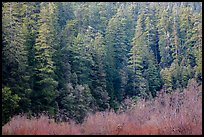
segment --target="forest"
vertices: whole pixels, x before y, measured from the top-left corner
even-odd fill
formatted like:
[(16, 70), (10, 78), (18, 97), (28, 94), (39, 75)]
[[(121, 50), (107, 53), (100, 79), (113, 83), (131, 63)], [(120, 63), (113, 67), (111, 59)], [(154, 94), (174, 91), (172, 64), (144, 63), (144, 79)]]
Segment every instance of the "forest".
[[(99, 133), (100, 126), (99, 125), (111, 117), (116, 120), (135, 117), (143, 119), (147, 115), (152, 119), (157, 113), (157, 123), (166, 114), (178, 114), (175, 120), (174, 124), (183, 118), (184, 113), (189, 113), (190, 117), (194, 126), (191, 132), (186, 132), (181, 134), (202, 134), (202, 99), (201, 95), (202, 91), (202, 2), (2, 2), (2, 127), (9, 128), (7, 123), (13, 119), (24, 122), (32, 117), (40, 118), (41, 122), (44, 120), (54, 119), (55, 123), (70, 122), (70, 126), (76, 127), (76, 131), (65, 132), (68, 134), (82, 133), (89, 134), (117, 134), (107, 130), (112, 128), (110, 127)], [(128, 128), (120, 134), (172, 134), (174, 133), (164, 131), (152, 132), (148, 133), (139, 128), (151, 129), (151, 127), (145, 125), (140, 127), (135, 125), (137, 127), (128, 132), (132, 128)], [(91, 122), (94, 118), (98, 120), (98, 131), (97, 133), (88, 128), (78, 131), (77, 126), (83, 124), (90, 126)], [(182, 109), (175, 107), (171, 110), (165, 104), (171, 105), (172, 100), (177, 105), (181, 102)], [(149, 102), (160, 102), (160, 105), (150, 106)], [(131, 122), (124, 122), (127, 127), (131, 127)], [(19, 118), (18, 115), (27, 115), (28, 119), (24, 117)], [(63, 134), (59, 127), (59, 131), (55, 134)], [(4, 134), (10, 134), (12, 133), (4, 130)], [(161, 106), (163, 98), (166, 102)], [(142, 110), (138, 105), (145, 106)], [(142, 132), (132, 132), (136, 129)], [(113, 127), (118, 124), (112, 122)], [(54, 130), (58, 124), (52, 127)], [(196, 119), (191, 119), (195, 115)]]

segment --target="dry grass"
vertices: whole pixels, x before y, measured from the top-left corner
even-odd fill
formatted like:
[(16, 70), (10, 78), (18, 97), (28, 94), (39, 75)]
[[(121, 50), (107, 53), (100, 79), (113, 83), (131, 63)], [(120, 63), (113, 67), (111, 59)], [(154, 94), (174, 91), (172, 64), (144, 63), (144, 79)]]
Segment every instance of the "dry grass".
[(21, 135), (48, 135), (55, 134), (59, 135), (66, 134), (82, 134), (89, 135), (93, 134), (96, 135), (100, 134), (111, 135), (123, 135), (121, 134), (130, 135), (153, 135), (168, 134), (175, 135), (194, 134), (192, 135), (202, 134), (202, 86), (198, 86), (196, 82), (192, 80), (189, 84), (187, 90), (186, 88), (184, 92), (180, 93), (178, 91), (171, 94), (159, 94), (158, 97), (151, 101), (147, 101), (141, 100), (131, 109), (129, 109), (124, 112), (116, 113), (112, 111), (104, 112), (98, 112), (94, 114), (90, 114), (86, 117), (84, 122), (82, 124), (78, 125), (73, 122), (65, 123), (60, 123), (58, 124), (44, 116), (42, 116), (38, 119), (36, 118), (28, 119), (24, 116), (19, 116), (13, 117), (13, 119), (3, 127), (2, 134), (6, 135), (10, 134)]

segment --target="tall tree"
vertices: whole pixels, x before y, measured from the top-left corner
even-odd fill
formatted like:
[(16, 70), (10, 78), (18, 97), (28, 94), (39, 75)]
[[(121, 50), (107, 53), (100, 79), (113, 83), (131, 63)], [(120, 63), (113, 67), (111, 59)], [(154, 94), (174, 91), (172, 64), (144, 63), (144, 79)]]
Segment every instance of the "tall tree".
[(170, 33), (172, 32), (172, 23), (171, 25), (172, 15), (171, 16), (170, 11), (166, 9), (162, 9), (157, 12), (159, 12), (158, 15), (159, 17), (157, 25), (158, 31), (159, 42), (158, 40), (160, 54), (161, 58), (160, 65), (162, 68), (167, 67), (169, 67), (172, 62), (173, 58), (172, 58), (170, 46), (171, 42), (171, 37)]
[(76, 85), (75, 88), (73, 87), (71, 83), (68, 83), (65, 91), (61, 101), (62, 107), (61, 111), (58, 112), (62, 112), (66, 114), (67, 117), (65, 117), (65, 115), (61, 116), (67, 118), (67, 120), (72, 119), (73, 119), (78, 123), (84, 122), (83, 121), (84, 117), (86, 116), (87, 112), (91, 112), (93, 111), (94, 103), (93, 98), (92, 96), (89, 88), (88, 85), (83, 85), (85, 86), (80, 85)]
[(29, 77), (30, 79), (29, 70), (27, 73), (28, 65), (28, 51), (26, 43), (26, 34), (27, 36), (26, 27), (23, 20), (24, 14), (24, 12), (23, 3), (9, 2), (7, 3), (3, 3), (3, 9), (2, 36), (3, 40), (2, 45), (3, 43), (2, 50), (2, 74), (3, 78), (2, 85), (10, 88), (13, 93), (18, 95), (21, 99), (18, 104), (19, 106), (15, 113), (17, 113), (28, 112), (30, 108), (30, 95), (31, 91), (29, 83)]
[(146, 87), (142, 85), (145, 83), (142, 75), (143, 63), (142, 53), (147, 47), (147, 46), (144, 39), (144, 14), (141, 13), (138, 17), (135, 33), (135, 37), (133, 39), (133, 45), (130, 51), (129, 66), (129, 67), (132, 71), (132, 90), (133, 93), (130, 94), (135, 95), (139, 95), (141, 91), (142, 92), (145, 93), (146, 89)]
[(34, 68), (35, 72), (34, 77), (34, 90), (32, 96), (32, 108), (35, 113), (39, 113), (43, 111), (47, 111), (51, 114), (57, 113), (56, 112), (56, 105), (57, 105), (55, 101), (56, 95), (56, 89), (58, 82), (53, 78), (54, 76), (54, 71), (55, 67), (53, 66), (53, 62), (52, 58), (53, 48), (51, 44), (51, 42), (54, 38), (52, 34), (51, 36), (52, 29), (51, 31), (52, 27), (50, 27), (50, 13), (53, 12), (49, 8), (49, 3), (41, 3), (40, 11), (40, 15), (38, 24), (39, 26), (38, 33), (35, 45), (35, 64)]
[(105, 45), (103, 35), (98, 32), (95, 37), (93, 43), (93, 51), (92, 55), (94, 63), (92, 67), (92, 71), (91, 75), (92, 79), (92, 84), (91, 86), (92, 90), (92, 94), (96, 101), (99, 107), (99, 110), (104, 110), (108, 108), (109, 108), (109, 98), (107, 90), (106, 81), (106, 76), (103, 63), (104, 63), (105, 51)]

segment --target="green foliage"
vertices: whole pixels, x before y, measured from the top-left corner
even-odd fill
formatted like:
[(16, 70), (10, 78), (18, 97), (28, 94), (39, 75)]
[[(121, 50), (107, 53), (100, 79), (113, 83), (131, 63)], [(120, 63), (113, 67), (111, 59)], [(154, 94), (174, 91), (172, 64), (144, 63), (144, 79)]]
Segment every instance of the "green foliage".
[(60, 103), (62, 104), (62, 108), (67, 112), (69, 118), (76, 120), (78, 122), (82, 122), (84, 117), (86, 116), (87, 112), (91, 112), (93, 107), (94, 101), (92, 96), (90, 90), (87, 85), (81, 86), (83, 85), (76, 85), (76, 86), (74, 89), (71, 83), (68, 84), (66, 89), (65, 94)]
[(110, 97), (109, 96), (106, 87), (107, 89), (106, 82), (106, 74), (104, 68), (103, 61), (104, 63), (104, 50), (105, 46), (104, 39), (100, 33), (97, 33), (93, 42), (93, 49), (92, 57), (94, 64), (91, 68), (92, 68), (91, 72), (92, 86), (91, 84), (92, 94), (95, 99), (98, 105), (98, 109), (100, 110), (104, 110), (108, 108), (109, 108), (109, 101)]
[(163, 11), (161, 8), (161, 10), (158, 14), (159, 17), (157, 25), (158, 29), (158, 34), (159, 32), (158, 38), (159, 36), (159, 40), (158, 42), (160, 51), (161, 59), (160, 65), (162, 68), (167, 67), (169, 67), (172, 62), (173, 59), (172, 58), (170, 47), (171, 42), (170, 44), (171, 37), (170, 33), (172, 32), (172, 27), (171, 29), (172, 23), (171, 25), (172, 16), (169, 11), (165, 9)]
[(164, 91), (169, 92), (173, 91), (172, 90), (172, 83), (171, 70), (169, 68), (165, 68), (161, 70), (160, 73), (162, 78)]
[[(134, 35), (134, 29), (129, 30), (131, 29), (128, 28), (133, 27), (133, 19), (131, 15), (128, 11), (125, 10), (125, 7), (121, 6), (122, 7), (118, 8), (116, 14), (110, 18), (110, 19), (107, 26), (105, 35), (106, 47), (106, 62), (107, 84), (108, 90), (112, 101), (113, 98), (117, 98), (119, 102), (121, 102), (125, 95), (126, 90), (127, 86), (128, 68), (127, 70), (128, 61), (128, 57), (129, 59), (128, 53), (131, 47), (131, 39)], [(111, 96), (114, 94), (116, 96)]]
[(11, 90), (21, 98), (18, 109), (16, 109), (16, 113), (23, 112), (28, 112), (30, 108), (30, 95), (31, 91), (29, 82), (30, 78), (29, 71), (28, 59), (27, 55), (28, 55), (27, 47), (26, 47), (28, 43), (27, 40), (28, 32), (27, 28), (27, 24), (25, 24), (23, 17), (24, 17), (23, 12), (23, 3), (4, 3), (3, 8), (3, 22), (2, 39), (3, 44), (2, 49), (2, 78), (3, 76), (2, 83), (3, 85), (7, 85)]
[(42, 111), (47, 111), (51, 114), (55, 114), (54, 107), (55, 107), (56, 89), (58, 82), (54, 80), (54, 71), (55, 67), (53, 65), (52, 55), (52, 51), (53, 49), (51, 44), (54, 37), (51, 36), (52, 29), (49, 24), (50, 21), (49, 16), (50, 12), (52, 12), (52, 9), (48, 9), (47, 6), (51, 6), (50, 5), (43, 3), (41, 3), (41, 10), (39, 24), (39, 28), (37, 37), (35, 45), (35, 62), (34, 69), (35, 73), (34, 75), (35, 81), (34, 86), (34, 90), (32, 94), (33, 102), (32, 100), (33, 105), (32, 108), (34, 113), (38, 113)]
[[(87, 112), (102, 111), (113, 108), (116, 112), (125, 98), (130, 97), (150, 99), (156, 96), (157, 92), (163, 87), (166, 92), (171, 92), (175, 89), (182, 89), (187, 86), (189, 79), (194, 78), (200, 83), (202, 82), (202, 4), (193, 2), (187, 3), (151, 3), (129, 2), (125, 3), (117, 2), (72, 3), (66, 2), (2, 2), (2, 74), (3, 96), (12, 103), (7, 102), (3, 104), (3, 121), (6, 122), (10, 116), (20, 113), (41, 113), (46, 111), (51, 115), (58, 114), (65, 115), (81, 123)], [(13, 105), (13, 111), (9, 106)]]
[(160, 90), (161, 86), (161, 80), (159, 70), (158, 68), (154, 63), (150, 62), (146, 73), (147, 77), (149, 90), (154, 98), (156, 96), (156, 92)]
[(16, 94), (13, 94), (13, 93), (9, 87), (5, 86), (6, 87), (2, 87), (2, 125), (3, 125), (10, 120), (10, 119), (14, 114), (15, 116), (15, 112), (16, 110), (19, 106), (19, 104), (18, 104), (21, 98)]

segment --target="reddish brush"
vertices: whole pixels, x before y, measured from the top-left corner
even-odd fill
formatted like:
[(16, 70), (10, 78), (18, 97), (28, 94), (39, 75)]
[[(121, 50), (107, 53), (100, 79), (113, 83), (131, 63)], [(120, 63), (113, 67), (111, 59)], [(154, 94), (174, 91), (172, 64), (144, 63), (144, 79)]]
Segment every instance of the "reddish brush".
[(66, 123), (62, 123), (58, 124), (54, 122), (54, 121), (43, 115), (41, 117), (37, 119), (37, 118), (28, 119), (24, 116), (19, 116), (13, 117), (11, 121), (4, 126), (3, 129), (2, 134), (6, 134), (21, 135), (49, 135), (72, 134), (80, 134), (79, 126), (73, 123), (74, 122)]
[(124, 112), (118, 113), (113, 112), (115, 111), (103, 112), (98, 112), (94, 114), (89, 114), (85, 119), (84, 123), (78, 125), (73, 122), (65, 123), (60, 123), (58, 124), (44, 116), (42, 116), (38, 119), (36, 118), (28, 119), (24, 116), (19, 116), (13, 117), (11, 121), (4, 126), (3, 127), (2, 134), (29, 135), (36, 135), (67, 134), (84, 134), (88, 135), (93, 134), (120, 135), (124, 134), (135, 135), (151, 135), (170, 134), (174, 135), (195, 134), (202, 134), (202, 86), (198, 86), (194, 80), (190, 81), (187, 89), (182, 92), (176, 91), (171, 94), (161, 94), (153, 100), (149, 101), (140, 100), (132, 109), (129, 109)]

